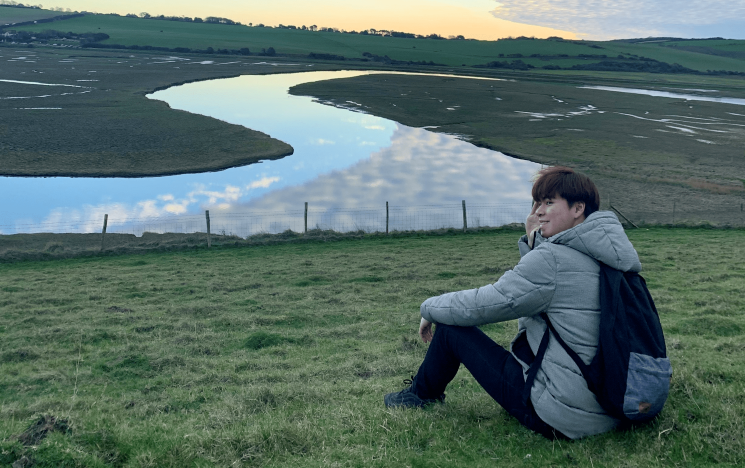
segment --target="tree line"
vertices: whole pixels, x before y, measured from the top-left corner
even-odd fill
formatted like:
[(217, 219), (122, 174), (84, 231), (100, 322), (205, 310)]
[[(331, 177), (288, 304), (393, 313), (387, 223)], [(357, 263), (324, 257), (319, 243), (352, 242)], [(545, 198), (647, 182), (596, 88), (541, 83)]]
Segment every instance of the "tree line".
[(18, 31), (8, 36), (17, 42), (27, 42), (37, 41), (43, 44), (47, 43), (51, 40), (63, 39), (70, 40), (78, 40), (81, 45), (89, 43), (97, 42), (109, 39), (109, 35), (104, 33), (81, 33), (65, 32), (53, 30), (43, 30), (45, 31), (33, 33), (25, 31)]
[(0, 7), (26, 8), (33, 9), (41, 9), (43, 5), (24, 5), (26, 4), (16, 2), (12, 0), (0, 0)]
[[(599, 62), (583, 64), (576, 64), (569, 67), (563, 67), (554, 64), (542, 66), (541, 69), (548, 70), (572, 70), (651, 73), (678, 74), (714, 75), (722, 75), (745, 76), (744, 72), (721, 70), (708, 70), (704, 72), (685, 67), (676, 63), (671, 64), (653, 59), (644, 57), (632, 56), (626, 57), (619, 55), (614, 59), (600, 60)], [(529, 70), (538, 68), (519, 59), (518, 59), (510, 61), (492, 61), (486, 64), (474, 65), (475, 68), (494, 68), (514, 70)], [(607, 59), (606, 55), (596, 55), (579, 54), (579, 58)], [(508, 57), (523, 56), (520, 54), (509, 54)], [(567, 58), (565, 53), (554, 57)], [(534, 54), (530, 57), (537, 57), (541, 54)]]
[[(227, 18), (210, 16), (203, 19), (199, 17), (176, 16), (156, 15), (151, 15), (147, 12), (143, 12), (138, 15), (132, 13), (124, 15), (125, 17), (146, 19), (159, 20), (185, 22), (218, 24), (233, 25), (241, 25), (243, 24)], [(114, 16), (119, 16), (121, 15), (111, 14)]]
[[(372, 28), (360, 31), (353, 30), (349, 31), (333, 27), (319, 27), (315, 25), (308, 26), (304, 25), (300, 26), (280, 24), (276, 26), (272, 26), (261, 23), (249, 23), (245, 24), (228, 18), (211, 16), (204, 18), (183, 16), (151, 15), (145, 11), (138, 14), (131, 13), (124, 15), (125, 17), (145, 19), (183, 22), (202, 23), (233, 25), (244, 25), (250, 27), (270, 28), (307, 31), (314, 32), (324, 32), (348, 34), (387, 36), (393, 37), (404, 38), (447, 40), (466, 40), (466, 38), (462, 35), (444, 37), (435, 33), (428, 35), (422, 35), (392, 30), (380, 30)], [(108, 14), (114, 16), (122, 16), (117, 14)]]

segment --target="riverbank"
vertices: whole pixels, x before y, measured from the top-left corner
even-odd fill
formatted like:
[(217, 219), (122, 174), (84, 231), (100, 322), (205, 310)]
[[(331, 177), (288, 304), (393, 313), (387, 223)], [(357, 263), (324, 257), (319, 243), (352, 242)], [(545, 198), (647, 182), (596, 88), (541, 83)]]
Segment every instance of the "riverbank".
[[(294, 151), (290, 145), (259, 132), (203, 116), (170, 109), (165, 103), (146, 99), (145, 94), (180, 83), (250, 74), (305, 71), (306, 64), (286, 64), (281, 60), (270, 63), (254, 60), (224, 65), (196, 56), (187, 60), (166, 58), (161, 55), (138, 52), (108, 52), (39, 48), (17, 50), (1, 47), (0, 52), (10, 58), (3, 66), (0, 109), (3, 113), (0, 176), (57, 177), (146, 177), (214, 171), (285, 157)], [(28, 83), (54, 84), (49, 86)]]
[(617, 74), (556, 75), (515, 75), (507, 81), (487, 81), (440, 77), (371, 75), (345, 79), (302, 84), (291, 89), (292, 94), (313, 96), (323, 103), (345, 107), (393, 120), (409, 126), (427, 128), (431, 131), (454, 134), (475, 145), (497, 150), (511, 156), (549, 165), (567, 165), (587, 173), (599, 186), (604, 203), (612, 203), (634, 223), (671, 224), (678, 222), (708, 222), (725, 226), (745, 226), (745, 159), (741, 156), (745, 142), (745, 106), (712, 102), (654, 97), (586, 88), (582, 86), (605, 84), (609, 86), (667, 90), (680, 93), (695, 92), (692, 88), (717, 89), (700, 95), (742, 97), (745, 93), (745, 81), (738, 78), (683, 81), (670, 75), (623, 77)]
[[(351, 107), (412, 126), (458, 135), (474, 144), (538, 163), (569, 165), (590, 174), (599, 185), (605, 201), (611, 202), (635, 224), (711, 223), (722, 226), (745, 225), (745, 163), (740, 155), (745, 138), (738, 106), (696, 101), (692, 107), (684, 101), (578, 88), (582, 85), (620, 86), (680, 90), (706, 88), (734, 97), (745, 97), (745, 86), (740, 78), (577, 72), (521, 72), (487, 69), (432, 67), (394, 67), (372, 62), (364, 68), (470, 74), (509, 81), (468, 80), (444, 77), (374, 76), (307, 84), (294, 88), (293, 93), (311, 95), (327, 103), (348, 106), (347, 100), (360, 104)], [(308, 59), (223, 57), (211, 55), (166, 56), (138, 51), (76, 51), (44, 47), (14, 51), (7, 67), (0, 105), (7, 112), (0, 147), (2, 159), (1, 176), (144, 177), (213, 171), (284, 157), (294, 150), (287, 144), (256, 131), (208, 117), (170, 109), (166, 104), (145, 98), (145, 94), (181, 83), (249, 74), (291, 73), (312, 70), (335, 70), (360, 66)], [(18, 81), (65, 85), (53, 87), (25, 84)]]
[[(382, 394), (399, 389), (420, 363), (427, 348), (416, 339), (419, 303), (431, 295), (492, 283), (519, 260), (516, 245), (519, 231), (428, 237), (350, 239), (332, 243), (311, 243), (196, 250), (19, 263), (0, 267), (1, 300), (0, 315), (0, 465), (9, 465), (24, 457), (41, 465), (126, 466), (130, 465), (175, 466), (323, 466), (361, 463), (367, 466), (426, 465), (436, 459), (441, 466), (494, 466), (555, 465), (652, 466), (660, 464), (740, 466), (745, 460), (742, 389), (745, 357), (741, 292), (743, 277), (743, 230), (650, 229), (628, 232), (643, 262), (644, 274), (660, 314), (674, 371), (670, 397), (662, 415), (647, 426), (568, 443), (553, 443), (524, 429), (495, 404), (464, 369), (448, 388), (446, 403), (423, 411), (390, 411), (383, 408)], [(483, 327), (499, 343), (507, 347), (515, 332), (514, 322)]]

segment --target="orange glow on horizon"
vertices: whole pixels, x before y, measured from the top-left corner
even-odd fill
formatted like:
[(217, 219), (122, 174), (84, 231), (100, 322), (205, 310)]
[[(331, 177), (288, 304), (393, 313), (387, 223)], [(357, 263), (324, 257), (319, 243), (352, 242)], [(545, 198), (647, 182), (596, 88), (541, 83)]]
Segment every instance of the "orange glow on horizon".
[(224, 17), (246, 24), (284, 25), (329, 27), (359, 31), (368, 29), (391, 30), (426, 35), (435, 33), (444, 37), (462, 35), (466, 38), (484, 40), (494, 40), (511, 36), (533, 36), (539, 38), (558, 36), (568, 39), (578, 39), (577, 33), (538, 26), (516, 23), (496, 18), (488, 12), (495, 3), (483, 0), (464, 1), (468, 6), (435, 0), (379, 0), (375, 3), (360, 6), (339, 0), (318, 0), (312, 3), (295, 0), (275, 0), (271, 3), (234, 0), (218, 1), (206, 4), (195, 0), (185, 0), (178, 2), (170, 0), (132, 0), (125, 3), (97, 0), (60, 0), (61, 4), (53, 5), (79, 11), (125, 14), (147, 12), (154, 15), (202, 17), (213, 16)]

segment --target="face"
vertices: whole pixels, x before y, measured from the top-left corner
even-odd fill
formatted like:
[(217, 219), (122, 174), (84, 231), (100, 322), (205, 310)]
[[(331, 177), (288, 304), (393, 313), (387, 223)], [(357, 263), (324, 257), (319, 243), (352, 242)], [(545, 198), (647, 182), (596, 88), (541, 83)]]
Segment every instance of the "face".
[(541, 234), (544, 238), (548, 238), (573, 227), (583, 222), (585, 218), (584, 213), (584, 202), (576, 202), (571, 208), (566, 200), (558, 195), (553, 197), (545, 199), (535, 203), (538, 205), (535, 212), (540, 223), (540, 230)]

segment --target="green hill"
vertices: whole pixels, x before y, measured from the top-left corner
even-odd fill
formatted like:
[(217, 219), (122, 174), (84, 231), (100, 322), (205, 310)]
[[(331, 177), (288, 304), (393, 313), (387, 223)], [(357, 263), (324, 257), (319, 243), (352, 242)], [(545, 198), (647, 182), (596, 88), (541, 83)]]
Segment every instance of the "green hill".
[(64, 12), (41, 9), (33, 8), (22, 8), (0, 5), (0, 29), (4, 26), (9, 26), (15, 23), (19, 23), (52, 18), (63, 15), (70, 14)]
[[(608, 55), (633, 54), (669, 63), (677, 63), (685, 67), (700, 71), (713, 70), (721, 70), (745, 72), (745, 40), (733, 40), (725, 42), (736, 44), (743, 53), (739, 58), (723, 54), (719, 55), (711, 52), (717, 50), (713, 48), (718, 41), (698, 40), (700, 41), (680, 41), (637, 43), (632, 44), (619, 41), (613, 41), (602, 43), (603, 47), (608, 51)], [(686, 44), (697, 44), (693, 46)]]
[(329, 54), (329, 58), (363, 60), (383, 60), (429, 62), (451, 66), (471, 66), (499, 62), (495, 65), (500, 68), (517, 60), (528, 66), (538, 68), (557, 68), (585, 67), (608, 62), (621, 71), (642, 71), (671, 72), (671, 70), (654, 66), (640, 69), (639, 60), (645, 58), (681, 66), (694, 71), (721, 70), (745, 73), (745, 41), (723, 40), (672, 41), (666, 40), (593, 42), (589, 41), (569, 41), (557, 39), (539, 40), (527, 38), (493, 41), (426, 39), (292, 29), (159, 20), (94, 14), (42, 24), (17, 27), (17, 31), (40, 32), (50, 29), (78, 33), (106, 33), (110, 38), (96, 44), (103, 46), (148, 46), (172, 49), (185, 48), (197, 50), (234, 51), (247, 47), (253, 54), (272, 47), (279, 55), (294, 56), (306, 56), (311, 53)]
[(505, 55), (518, 53), (527, 56), (538, 53), (555, 55), (564, 54), (571, 56), (592, 53), (591, 44), (581, 45), (569, 42), (539, 41), (530, 40), (510, 41), (443, 40), (402, 38), (328, 32), (314, 32), (300, 30), (215, 24), (178, 22), (104, 15), (87, 15), (83, 17), (71, 19), (40, 27), (34, 25), (17, 28), (23, 31), (41, 31), (45, 29), (54, 29), (79, 33), (92, 32), (103, 32), (111, 36), (103, 44), (144, 45), (173, 48), (182, 47), (193, 49), (239, 49), (245, 47), (258, 52), (263, 48), (274, 47), (280, 54), (305, 55), (312, 53), (322, 53), (340, 55), (349, 58), (362, 59), (364, 52), (382, 56), (387, 55), (395, 60), (430, 61), (452, 65), (471, 65), (484, 63), (499, 58), (500, 53)]

